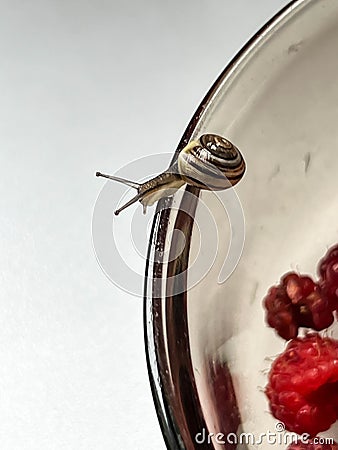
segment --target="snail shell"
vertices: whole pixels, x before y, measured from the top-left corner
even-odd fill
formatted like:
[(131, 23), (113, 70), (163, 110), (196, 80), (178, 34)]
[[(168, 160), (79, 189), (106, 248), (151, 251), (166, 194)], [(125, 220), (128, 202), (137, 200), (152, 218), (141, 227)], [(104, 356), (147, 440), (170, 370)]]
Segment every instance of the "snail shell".
[(184, 148), (180, 153), (178, 157), (178, 169), (181, 176), (186, 182), (204, 189), (215, 190), (224, 190), (238, 183), (243, 176), (245, 171), (245, 162), (239, 150), (228, 140), (220, 136), (213, 134), (205, 134), (200, 137), (198, 141), (193, 141)]
[(161, 198), (172, 195), (179, 188), (186, 183), (202, 189), (213, 190), (223, 190), (235, 185), (240, 181), (245, 172), (245, 162), (239, 150), (228, 140), (216, 134), (203, 134), (197, 141), (192, 141), (185, 147), (181, 150), (175, 163), (167, 170), (155, 177), (141, 184), (121, 178), (96, 172), (96, 175), (120, 182), (137, 190), (137, 195), (135, 196), (124, 205), (114, 212), (116, 215), (129, 206), (139, 200), (146, 212), (146, 207), (151, 205)]

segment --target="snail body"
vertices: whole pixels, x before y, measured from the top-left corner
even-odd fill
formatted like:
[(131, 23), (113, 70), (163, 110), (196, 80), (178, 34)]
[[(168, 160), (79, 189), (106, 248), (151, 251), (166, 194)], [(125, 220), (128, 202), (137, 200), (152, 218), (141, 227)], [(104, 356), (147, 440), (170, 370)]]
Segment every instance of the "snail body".
[(245, 172), (245, 162), (239, 150), (230, 141), (216, 134), (204, 134), (197, 140), (192, 141), (185, 147), (180, 152), (177, 159), (171, 167), (167, 170), (155, 177), (141, 184), (126, 179), (104, 174), (97, 172), (97, 176), (104, 177), (124, 184), (137, 190), (137, 195), (121, 207), (115, 211), (116, 215), (129, 206), (137, 201), (141, 203), (145, 212), (147, 207), (152, 205), (161, 198), (171, 196), (178, 189), (185, 184), (189, 184), (197, 187), (201, 189), (214, 190), (222, 190), (227, 189), (237, 184), (241, 179)]

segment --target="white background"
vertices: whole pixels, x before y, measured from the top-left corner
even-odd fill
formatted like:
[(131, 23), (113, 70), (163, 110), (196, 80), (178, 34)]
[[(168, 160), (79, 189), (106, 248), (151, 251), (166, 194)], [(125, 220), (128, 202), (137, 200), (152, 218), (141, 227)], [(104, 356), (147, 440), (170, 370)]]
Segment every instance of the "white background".
[(144, 354), (142, 312), (142, 301), (119, 290), (104, 276), (95, 258), (91, 241), (91, 217), (96, 198), (104, 182), (93, 176), (98, 168), (112, 173), (132, 160), (154, 152), (173, 152), (194, 110), (221, 70), (258, 28), (287, 2), (280, 0), (137, 1), (131, 2), (98, 0), (90, 2), (71, 0), (1, 0), (0, 5), (0, 78), (1, 93), (0, 114), (0, 233), (0, 450), (43, 450), (56, 449), (97, 450), (120, 449), (161, 450), (164, 446), (150, 392)]

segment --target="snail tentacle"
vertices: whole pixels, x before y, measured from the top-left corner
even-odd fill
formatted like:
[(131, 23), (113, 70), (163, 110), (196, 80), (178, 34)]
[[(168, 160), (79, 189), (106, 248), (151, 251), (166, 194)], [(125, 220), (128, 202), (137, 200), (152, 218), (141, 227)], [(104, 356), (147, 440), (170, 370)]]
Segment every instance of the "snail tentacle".
[(140, 184), (123, 178), (110, 175), (104, 174), (100, 172), (96, 172), (96, 176), (99, 177), (103, 177), (111, 180), (116, 181), (131, 187), (137, 189), (141, 186)]

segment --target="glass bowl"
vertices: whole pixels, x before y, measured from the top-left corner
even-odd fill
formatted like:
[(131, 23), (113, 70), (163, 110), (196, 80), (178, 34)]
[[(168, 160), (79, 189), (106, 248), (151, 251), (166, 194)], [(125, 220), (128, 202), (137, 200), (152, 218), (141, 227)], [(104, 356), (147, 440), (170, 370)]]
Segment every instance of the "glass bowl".
[[(256, 435), (276, 430), (277, 420), (271, 415), (264, 392), (271, 358), (284, 350), (285, 342), (271, 329), (266, 326), (262, 301), (269, 287), (277, 283), (281, 275), (292, 269), (316, 277), (316, 264), (327, 248), (338, 241), (338, 211), (335, 198), (335, 187), (338, 168), (338, 55), (338, 3), (331, 0), (299, 0), (291, 3), (260, 30), (225, 69), (205, 97), (185, 132), (174, 156), (191, 140), (206, 132), (217, 133), (230, 139), (243, 153), (247, 166), (246, 177), (234, 188), (216, 194), (188, 186), (158, 203), (150, 237), (145, 286), (144, 319), (147, 362), (154, 401), (166, 444), (169, 449), (192, 449), (257, 448), (258, 443), (226, 444), (218, 441), (216, 434), (242, 431)], [(262, 448), (286, 449), (285, 444), (264, 442)], [(327, 435), (337, 435), (333, 427)]]

